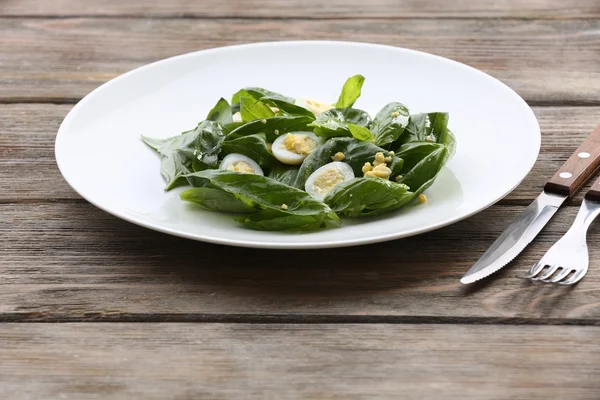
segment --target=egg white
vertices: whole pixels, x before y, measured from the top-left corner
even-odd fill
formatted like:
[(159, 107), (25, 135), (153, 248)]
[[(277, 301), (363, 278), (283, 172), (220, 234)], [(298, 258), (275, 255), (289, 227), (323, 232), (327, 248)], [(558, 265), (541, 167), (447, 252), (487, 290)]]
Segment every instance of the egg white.
[[(275, 157), (281, 162), (288, 165), (297, 165), (302, 164), (307, 155), (297, 153), (290, 151), (285, 147), (284, 142), (287, 134), (282, 134), (273, 142), (272, 147), (272, 152)], [(290, 134), (297, 135), (302, 135), (307, 136), (317, 142), (317, 148), (323, 141), (312, 132), (297, 131), (299, 132), (289, 132)]]
[[(334, 161), (319, 168), (309, 176), (305, 184), (305, 191), (314, 198), (321, 201), (337, 186), (354, 178), (355, 174), (350, 166), (344, 162)], [(338, 181), (335, 185), (327, 190), (321, 190), (315, 185), (315, 181), (325, 173), (332, 170), (336, 170), (342, 173), (342, 179)]]
[(264, 173), (260, 166), (252, 159), (244, 155), (237, 153), (232, 153), (226, 156), (225, 156), (220, 165), (218, 169), (227, 170), (230, 165), (237, 162), (244, 162), (248, 164), (254, 170), (254, 174), (264, 176)]

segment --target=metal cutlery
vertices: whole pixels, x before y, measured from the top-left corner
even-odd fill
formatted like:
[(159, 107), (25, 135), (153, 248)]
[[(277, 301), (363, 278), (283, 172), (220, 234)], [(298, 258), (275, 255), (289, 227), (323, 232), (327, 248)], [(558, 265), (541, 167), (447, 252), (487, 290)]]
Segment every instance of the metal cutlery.
[(587, 231), (594, 219), (600, 215), (600, 177), (587, 193), (580, 209), (574, 222), (565, 235), (550, 248), (542, 258), (530, 271), (527, 277), (537, 281), (567, 285), (574, 284), (580, 281), (587, 272), (589, 264), (589, 257), (587, 243)]
[(548, 182), (545, 186), (543, 192), (527, 208), (517, 219), (512, 222), (480, 258), (461, 279), (461, 283), (466, 284), (480, 280), (498, 271), (515, 258), (537, 235), (567, 198), (575, 194), (600, 166), (600, 124), (593, 131)]

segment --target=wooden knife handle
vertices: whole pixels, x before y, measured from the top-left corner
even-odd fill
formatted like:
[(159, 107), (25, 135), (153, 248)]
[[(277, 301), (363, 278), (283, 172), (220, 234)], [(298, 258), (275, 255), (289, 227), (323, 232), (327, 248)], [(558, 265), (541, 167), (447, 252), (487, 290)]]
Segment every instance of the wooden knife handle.
[(564, 195), (571, 196), (575, 194), (600, 166), (600, 125), (598, 125), (579, 147), (562, 166), (549, 181), (544, 187), (544, 191)]
[(600, 176), (594, 183), (586, 194), (585, 197), (586, 199), (598, 202), (600, 202)]

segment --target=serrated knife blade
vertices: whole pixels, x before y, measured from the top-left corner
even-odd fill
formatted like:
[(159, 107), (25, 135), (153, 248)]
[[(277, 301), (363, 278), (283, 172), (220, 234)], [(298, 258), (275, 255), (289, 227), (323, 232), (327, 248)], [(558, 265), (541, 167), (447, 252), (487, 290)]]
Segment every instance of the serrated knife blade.
[(466, 284), (472, 283), (488, 276), (499, 270), (511, 261), (533, 240), (568, 197), (550, 193), (542, 192), (527, 208), (522, 214), (509, 225), (481, 257), (461, 279), (461, 283)]
[(515, 258), (538, 234), (556, 212), (566, 199), (575, 194), (600, 166), (600, 124), (592, 132), (546, 184), (543, 191), (527, 208), (519, 217), (508, 226), (490, 247), (459, 281), (464, 284), (469, 284), (484, 278), (498, 271)]

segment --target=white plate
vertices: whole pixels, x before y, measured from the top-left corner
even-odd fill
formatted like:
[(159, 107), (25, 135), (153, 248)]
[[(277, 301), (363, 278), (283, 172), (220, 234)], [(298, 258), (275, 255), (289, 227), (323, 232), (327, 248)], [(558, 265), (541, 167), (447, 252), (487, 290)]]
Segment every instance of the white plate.
[[(73, 108), (61, 125), (56, 140), (56, 159), (63, 177), (86, 200), (113, 215), (142, 226), (182, 237), (230, 245), (271, 248), (318, 248), (357, 245), (405, 237), (436, 229), (470, 216), (498, 201), (516, 187), (529, 172), (537, 157), (540, 145), (540, 130), (533, 112), (515, 92), (494, 78), (466, 65), (440, 57), (406, 49), (362, 43), (305, 41), (265, 43), (220, 48), (187, 54), (154, 63), (129, 72), (99, 87)], [(373, 113), (390, 101), (402, 101), (412, 111), (450, 111), (450, 127), (457, 137), (457, 152), (427, 193), (429, 203), (374, 218), (355, 220), (345, 219), (341, 228), (309, 233), (260, 232), (246, 229), (232, 221), (231, 216), (201, 210), (178, 199), (179, 190), (164, 193), (157, 155), (140, 141), (140, 136), (169, 137), (188, 129), (204, 118), (219, 97), (229, 97), (240, 88), (246, 86), (261, 86), (293, 97), (307, 95), (334, 103), (346, 78), (359, 73), (366, 77), (363, 93), (355, 106)]]

